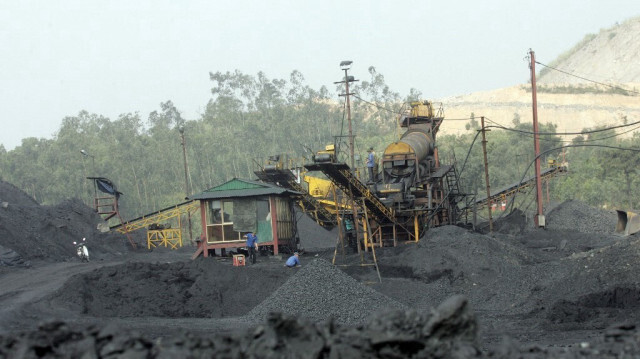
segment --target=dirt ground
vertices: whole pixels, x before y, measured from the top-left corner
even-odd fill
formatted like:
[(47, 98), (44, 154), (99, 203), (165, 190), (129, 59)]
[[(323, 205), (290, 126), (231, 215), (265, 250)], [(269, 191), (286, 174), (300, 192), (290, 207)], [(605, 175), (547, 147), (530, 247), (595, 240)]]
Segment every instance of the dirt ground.
[[(575, 201), (562, 202), (546, 213), (547, 229), (534, 229), (523, 213), (517, 210), (500, 218), (493, 233), (478, 233), (454, 225), (430, 229), (420, 241), (376, 250), (381, 280), (372, 264), (371, 254), (338, 254), (333, 265), (336, 233), (319, 228), (310, 220), (301, 217), (302, 267), (290, 269), (283, 266), (286, 257), (260, 256), (256, 265), (233, 267), (229, 257), (189, 259), (195, 248), (145, 250), (143, 233), (135, 234), (140, 246), (134, 251), (122, 235), (100, 233), (96, 228), (101, 219), (80, 201), (70, 200), (55, 206), (41, 206), (12, 185), (0, 181), (0, 202), (9, 202), (0, 208), (0, 358), (65, 357), (102, 358), (198, 357), (403, 358), (408, 357), (567, 358), (640, 356), (638, 321), (640, 290), (637, 275), (640, 271), (640, 239), (613, 235), (617, 214), (596, 209)], [(72, 241), (86, 236), (92, 260), (84, 264), (75, 257)]]

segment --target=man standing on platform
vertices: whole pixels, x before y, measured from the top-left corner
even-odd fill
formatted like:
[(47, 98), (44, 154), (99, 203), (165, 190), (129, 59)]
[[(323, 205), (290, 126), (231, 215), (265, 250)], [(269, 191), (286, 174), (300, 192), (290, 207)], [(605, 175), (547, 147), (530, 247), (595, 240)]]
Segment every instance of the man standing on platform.
[(373, 147), (370, 147), (368, 151), (368, 155), (366, 160), (366, 164), (369, 176), (369, 180), (371, 183), (375, 182), (375, 178), (374, 169), (376, 163), (375, 158), (375, 153)]

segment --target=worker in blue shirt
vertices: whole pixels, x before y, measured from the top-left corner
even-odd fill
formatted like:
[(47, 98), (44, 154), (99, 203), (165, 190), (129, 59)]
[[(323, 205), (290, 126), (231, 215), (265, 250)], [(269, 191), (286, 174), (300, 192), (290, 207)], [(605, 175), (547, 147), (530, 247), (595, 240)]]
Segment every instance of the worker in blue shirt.
[(299, 255), (298, 252), (294, 252), (294, 255), (288, 258), (285, 265), (286, 266), (290, 268), (301, 266), (299, 259)]
[(256, 254), (258, 247), (257, 241), (258, 239), (255, 233), (256, 232), (251, 232), (243, 236), (247, 238), (246, 244), (250, 259), (252, 264), (256, 264)]
[(373, 148), (374, 147), (370, 147), (368, 151), (368, 155), (366, 160), (366, 164), (369, 176), (369, 181), (371, 182), (375, 182), (374, 176), (375, 158), (375, 154)]

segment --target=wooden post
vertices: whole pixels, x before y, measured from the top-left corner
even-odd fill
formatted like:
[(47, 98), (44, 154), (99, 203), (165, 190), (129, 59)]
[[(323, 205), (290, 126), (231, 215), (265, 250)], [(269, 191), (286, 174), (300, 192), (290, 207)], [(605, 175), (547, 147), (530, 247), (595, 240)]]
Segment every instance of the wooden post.
[(277, 221), (277, 213), (276, 198), (272, 196), (269, 197), (270, 202), (271, 218), (272, 224), (271, 222), (274, 251), (274, 255), (278, 255), (279, 252), (278, 247)]

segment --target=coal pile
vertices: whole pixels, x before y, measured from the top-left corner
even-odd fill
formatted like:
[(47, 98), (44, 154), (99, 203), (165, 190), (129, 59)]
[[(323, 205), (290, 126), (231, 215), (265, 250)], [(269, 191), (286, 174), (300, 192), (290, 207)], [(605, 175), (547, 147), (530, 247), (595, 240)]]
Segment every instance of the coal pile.
[(364, 285), (323, 259), (316, 259), (301, 268), (282, 268), (286, 271), (298, 271), (292, 276), (279, 288), (246, 315), (250, 318), (263, 321), (269, 313), (276, 312), (302, 317), (314, 321), (322, 321), (331, 318), (337, 323), (354, 325), (363, 323), (374, 313), (394, 309), (407, 309), (404, 305)]
[[(6, 254), (1, 262), (6, 266), (16, 262), (18, 258), (24, 262), (37, 260), (55, 262), (76, 260), (74, 242), (85, 238), (92, 258), (97, 260), (114, 257), (129, 252), (130, 248), (126, 236), (112, 233), (101, 233), (97, 228), (98, 223), (104, 222), (96, 212), (87, 206), (80, 199), (70, 199), (53, 206), (43, 206), (39, 204), (25, 193), (9, 183), (0, 181), (0, 202), (6, 202), (7, 206), (0, 206), (0, 246)], [(10, 262), (6, 258), (14, 258)]]
[(555, 230), (569, 230), (587, 233), (609, 234), (613, 233), (616, 227), (617, 219), (617, 215), (615, 211), (606, 211), (591, 207), (579, 201), (571, 200), (562, 203), (550, 211), (545, 216), (547, 228)]
[(295, 213), (297, 220), (298, 233), (300, 240), (300, 247), (306, 251), (315, 251), (330, 248), (335, 248), (338, 236), (338, 227), (333, 227), (330, 231), (320, 226), (307, 215), (302, 212), (296, 207)]
[(637, 275), (640, 271), (640, 238), (626, 237), (608, 246), (574, 254), (564, 260), (562, 277), (553, 277), (536, 296), (539, 304), (545, 308), (546, 318), (550, 323), (564, 330), (585, 329), (604, 329), (613, 322), (634, 321), (640, 320), (638, 313), (640, 306), (640, 282)]
[(429, 230), (421, 242), (408, 244), (395, 248), (383, 248), (379, 253), (379, 262), (383, 275), (395, 277), (391, 281), (387, 279), (377, 288), (399, 294), (393, 297), (412, 307), (427, 308), (454, 294), (464, 294), (476, 305), (484, 310), (501, 310), (509, 308), (530, 290), (532, 272), (525, 267), (535, 259), (518, 242), (506, 237), (484, 235), (455, 226), (444, 226)]
[(201, 336), (186, 332), (158, 340), (149, 339), (143, 335), (122, 330), (115, 326), (76, 328), (60, 321), (43, 324), (36, 331), (26, 332), (10, 337), (0, 336), (0, 357), (91, 357), (96, 358), (127, 357), (144, 358), (148, 357), (171, 358), (185, 357), (250, 358), (409, 358), (463, 358), (482, 357), (477, 345), (477, 322), (464, 297), (453, 297), (429, 312), (402, 311), (398, 310), (376, 315), (366, 324), (356, 327), (345, 327), (332, 321), (314, 323), (298, 318), (277, 313), (269, 315), (264, 324), (250, 330), (212, 336)]
[[(429, 229), (420, 241), (376, 249), (381, 283), (373, 266), (360, 266), (362, 259), (358, 254), (340, 252), (336, 267), (327, 262), (333, 257), (337, 234), (300, 219), (301, 246), (316, 250), (302, 254), (303, 267), (290, 269), (283, 266), (285, 257), (260, 256), (256, 265), (233, 267), (230, 258), (217, 257), (190, 259), (194, 247), (177, 250), (130, 251), (125, 236), (108, 237), (96, 232), (97, 214), (76, 199), (53, 206), (41, 206), (11, 186), (2, 184), (10, 204), (0, 209), (0, 250), (12, 251), (33, 262), (30, 268), (3, 266), (0, 271), (0, 357), (288, 357), (340, 358), (449, 357), (533, 358), (640, 357), (640, 331), (635, 325), (640, 319), (640, 240), (638, 236), (622, 237), (614, 235), (615, 213), (589, 207), (575, 200), (562, 203), (546, 214), (547, 229), (534, 228), (525, 214), (517, 210), (498, 218), (494, 233), (480, 233), (452, 225)], [(75, 260), (70, 238), (86, 237), (98, 260), (83, 264)], [(58, 322), (38, 323), (47, 318), (65, 318)], [(364, 253), (365, 263), (372, 264), (371, 253)]]
[(279, 268), (268, 268), (264, 266), (234, 267), (227, 262), (201, 258), (195, 261), (164, 263), (131, 262), (121, 265), (99, 268), (85, 274), (72, 277), (65, 285), (46, 301), (49, 305), (96, 317), (156, 317), (179, 318), (218, 318), (244, 315), (285, 282), (292, 273)]

